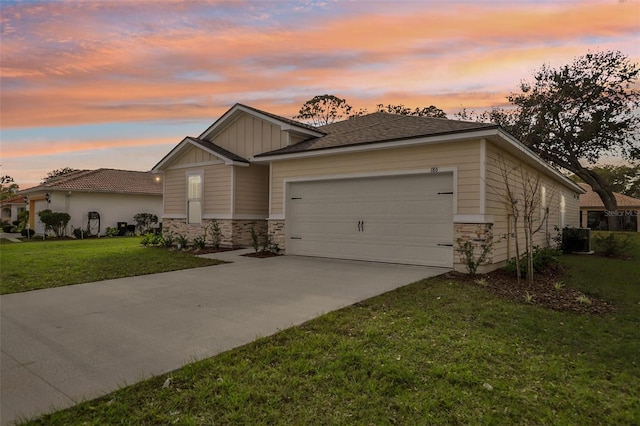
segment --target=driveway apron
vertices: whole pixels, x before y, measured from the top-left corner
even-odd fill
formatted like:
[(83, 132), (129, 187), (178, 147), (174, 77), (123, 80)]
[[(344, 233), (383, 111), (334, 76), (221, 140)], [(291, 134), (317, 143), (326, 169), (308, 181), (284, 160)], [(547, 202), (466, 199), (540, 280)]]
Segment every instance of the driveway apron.
[(421, 279), (444, 273), (446, 269), (402, 265), (288, 256), (261, 259), (238, 256), (247, 250), (205, 255), (233, 262), (223, 265), (113, 280), (0, 296), (1, 325), (0, 334), (0, 421), (3, 425), (65, 407), (100, 396), (126, 385), (179, 368), (187, 363), (214, 355), (329, 312)]

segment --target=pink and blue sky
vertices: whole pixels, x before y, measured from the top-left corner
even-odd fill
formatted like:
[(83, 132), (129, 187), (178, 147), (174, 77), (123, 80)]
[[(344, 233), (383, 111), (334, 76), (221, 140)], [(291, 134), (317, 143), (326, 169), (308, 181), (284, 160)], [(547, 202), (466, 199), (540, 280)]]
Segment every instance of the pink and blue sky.
[(23, 190), (36, 184), (51, 170), (66, 167), (89, 169), (104, 167), (147, 171), (186, 135), (197, 136), (237, 101), (291, 118), (306, 100), (325, 92), (344, 98), (356, 109), (375, 110), (376, 104), (402, 103), (410, 107), (435, 105), (451, 115), (463, 108), (481, 110), (509, 104), (504, 98), (545, 63), (558, 67), (589, 51), (620, 50), (635, 62), (640, 62), (640, 2), (636, 1), (296, 1), (238, 1), (228, 2), (180, 1), (0, 1), (1, 39), (0, 49), (1, 175), (10, 174)]

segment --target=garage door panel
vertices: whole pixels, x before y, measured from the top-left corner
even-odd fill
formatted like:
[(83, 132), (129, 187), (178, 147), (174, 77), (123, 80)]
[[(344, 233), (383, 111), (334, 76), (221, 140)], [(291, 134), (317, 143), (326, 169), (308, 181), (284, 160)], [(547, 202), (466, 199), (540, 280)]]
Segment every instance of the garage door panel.
[(451, 267), (453, 262), (452, 247), (453, 226), (452, 221), (453, 180), (451, 173), (432, 175), (413, 175), (327, 181), (299, 182), (290, 184), (287, 209), (288, 252), (293, 254)]

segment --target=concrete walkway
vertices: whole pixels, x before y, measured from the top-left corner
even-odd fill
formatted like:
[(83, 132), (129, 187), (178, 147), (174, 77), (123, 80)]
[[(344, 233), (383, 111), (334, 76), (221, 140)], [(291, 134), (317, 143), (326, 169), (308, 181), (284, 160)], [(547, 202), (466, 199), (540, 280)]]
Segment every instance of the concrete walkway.
[(424, 278), (444, 273), (445, 269), (288, 256), (263, 259), (240, 257), (245, 250), (205, 255), (234, 262), (223, 265), (113, 280), (0, 296), (1, 323), (0, 422), (4, 425), (19, 419), (74, 405), (82, 400), (91, 399), (140, 380), (179, 368), (185, 364), (239, 346), (326, 313)]

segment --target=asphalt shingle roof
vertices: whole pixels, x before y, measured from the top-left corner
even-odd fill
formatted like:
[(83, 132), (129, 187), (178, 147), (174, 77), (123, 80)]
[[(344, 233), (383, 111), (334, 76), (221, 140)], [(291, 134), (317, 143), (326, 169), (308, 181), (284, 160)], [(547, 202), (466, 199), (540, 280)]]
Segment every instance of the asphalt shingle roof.
[(162, 195), (162, 184), (156, 181), (154, 176), (151, 172), (146, 172), (100, 168), (95, 170), (80, 170), (50, 179), (46, 182), (36, 187), (24, 191), (31, 191), (41, 189), (80, 191), (85, 192), (107, 192), (131, 194), (139, 194)]
[(223, 157), (233, 161), (249, 163), (250, 162), (246, 159), (223, 148), (209, 141), (204, 140), (194, 137), (186, 137), (191, 141), (200, 146), (223, 156)]
[(317, 129), (327, 135), (316, 138), (312, 138), (284, 148), (261, 154), (257, 156), (276, 155), (350, 146), (439, 135), (499, 127), (497, 124), (469, 122), (428, 117), (410, 116), (380, 112), (370, 114), (318, 127)]
[[(581, 194), (579, 200), (581, 208), (595, 207), (604, 208), (604, 204), (597, 193), (592, 190), (591, 186), (585, 183), (578, 184), (588, 193)], [(640, 199), (635, 198), (614, 192), (614, 194), (618, 208), (625, 208), (630, 207), (636, 209), (640, 208)]]

